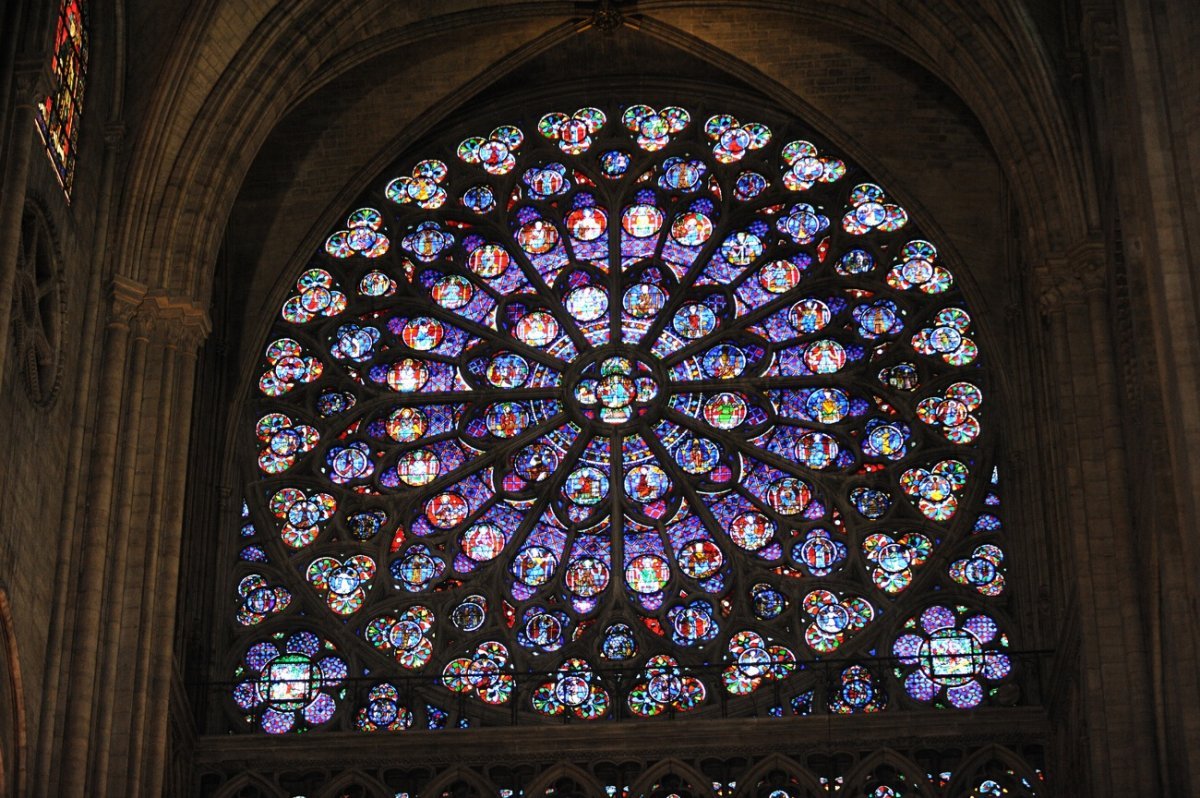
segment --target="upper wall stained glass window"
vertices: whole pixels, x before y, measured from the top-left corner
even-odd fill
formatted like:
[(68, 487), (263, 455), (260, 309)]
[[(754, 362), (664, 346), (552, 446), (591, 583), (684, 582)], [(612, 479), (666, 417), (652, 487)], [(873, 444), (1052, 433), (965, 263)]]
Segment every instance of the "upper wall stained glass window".
[(74, 177), (78, 131), (81, 120), (88, 61), (87, 9), (85, 0), (62, 0), (56, 24), (51, 65), (51, 93), (38, 103), (37, 127), (64, 192), (70, 197)]
[(240, 565), (233, 585), (238, 654), (231, 708), (247, 726), (277, 733), (326, 725), (370, 731), (461, 726), (520, 712), (585, 719), (751, 710), (736, 700), (766, 687), (771, 716), (874, 712), (924, 704), (968, 710), (991, 701), (1012, 678), (999, 486), (987, 423), (989, 387), (974, 323), (945, 259), (890, 193), (810, 132), (725, 114), (635, 105), (550, 112), (525, 124), (501, 124), (401, 164), (352, 209), (292, 284), (264, 353), (243, 432), (251, 476), (241, 517)]

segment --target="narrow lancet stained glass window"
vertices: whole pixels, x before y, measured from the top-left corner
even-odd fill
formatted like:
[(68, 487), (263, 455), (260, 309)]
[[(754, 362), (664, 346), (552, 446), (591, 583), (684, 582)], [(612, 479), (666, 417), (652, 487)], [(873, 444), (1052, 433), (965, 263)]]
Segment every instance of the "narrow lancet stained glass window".
[(69, 199), (73, 184), (79, 124), (81, 120), (88, 61), (87, 9), (85, 0), (62, 0), (55, 30), (51, 69), (51, 93), (38, 103), (37, 127), (61, 185)]
[(454, 706), (461, 726), (499, 706), (546, 717), (606, 718), (737, 711), (737, 700), (770, 686), (773, 716), (869, 713), (922, 705), (966, 709), (989, 703), (1013, 680), (999, 493), (985, 398), (989, 387), (974, 322), (945, 260), (889, 193), (811, 134), (669, 105), (549, 112), (527, 127), (504, 123), (387, 174), (329, 237), (291, 287), (264, 352), (244, 432), (251, 476), (240, 523), (241, 565), (231, 590), (239, 638), (231, 708), (246, 726), (275, 733), (339, 724), (365, 732), (444, 727)]

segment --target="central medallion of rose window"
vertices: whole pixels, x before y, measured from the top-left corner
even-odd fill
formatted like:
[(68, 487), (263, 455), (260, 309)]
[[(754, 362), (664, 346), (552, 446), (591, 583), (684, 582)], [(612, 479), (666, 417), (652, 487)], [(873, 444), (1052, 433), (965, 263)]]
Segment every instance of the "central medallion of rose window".
[(613, 355), (592, 361), (583, 368), (574, 389), (574, 396), (584, 416), (611, 426), (624, 424), (646, 413), (649, 405), (659, 395), (659, 385), (649, 366), (642, 360), (617, 355)]

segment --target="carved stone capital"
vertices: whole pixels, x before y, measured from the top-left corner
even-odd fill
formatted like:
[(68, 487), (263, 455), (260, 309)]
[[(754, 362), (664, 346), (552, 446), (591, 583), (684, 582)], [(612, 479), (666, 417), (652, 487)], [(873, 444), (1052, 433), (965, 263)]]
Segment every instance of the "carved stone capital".
[(1044, 316), (1050, 316), (1055, 314), (1061, 312), (1064, 303), (1061, 291), (1056, 287), (1050, 287), (1043, 290), (1039, 291), (1037, 298), (1038, 306), (1040, 313)]
[(1034, 268), (1034, 294), (1044, 316), (1061, 311), (1066, 305), (1085, 303), (1089, 295), (1105, 291), (1107, 287), (1107, 264), (1103, 243), (1089, 239), (1073, 247), (1065, 253), (1048, 257)]
[(116, 276), (110, 287), (109, 325), (130, 329), (135, 338), (147, 341), (154, 340), (188, 353), (195, 352), (211, 330), (207, 313), (189, 298), (172, 296), (161, 290), (149, 291), (145, 285), (127, 277)]
[(146, 295), (147, 288), (144, 284), (118, 274), (113, 279), (109, 287), (109, 325), (128, 328), (134, 316)]
[(143, 302), (134, 311), (129, 322), (130, 329), (133, 339), (145, 342), (157, 337), (159, 332), (158, 320), (153, 314), (147, 310), (147, 306)]
[(145, 297), (142, 311), (148, 317), (153, 319), (153, 325), (156, 337), (161, 337), (166, 345), (187, 353), (194, 353), (211, 331), (211, 324), (206, 311), (189, 298), (171, 296), (163, 292), (152, 292)]

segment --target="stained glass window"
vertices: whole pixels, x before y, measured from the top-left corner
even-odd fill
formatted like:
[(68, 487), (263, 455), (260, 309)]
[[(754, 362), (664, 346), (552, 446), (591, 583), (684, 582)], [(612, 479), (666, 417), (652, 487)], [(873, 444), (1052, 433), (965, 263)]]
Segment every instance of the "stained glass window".
[(88, 51), (87, 9), (85, 0), (62, 0), (55, 29), (53, 52), (51, 62), (51, 93), (38, 103), (37, 127), (59, 180), (69, 198), (73, 184), (79, 124), (81, 120), (83, 98), (86, 82)]
[(772, 716), (870, 713), (923, 705), (966, 710), (1012, 694), (1013, 662), (1003, 618), (1006, 564), (987, 396), (990, 387), (974, 321), (946, 260), (889, 192), (808, 130), (673, 106), (554, 111), (522, 125), (506, 123), (406, 161), (371, 187), (293, 282), (264, 350), (245, 431), (250, 478), (240, 524), (240, 566), (231, 590), (240, 656), (232, 699), (245, 726), (276, 733), (338, 723), (366, 732), (464, 725), (514, 714), (583, 719), (737, 711), (738, 701), (770, 685)]

